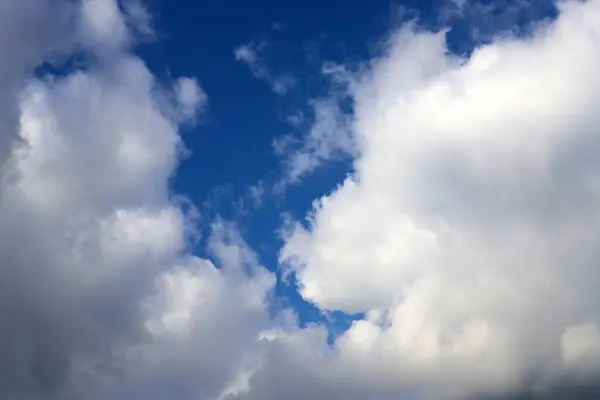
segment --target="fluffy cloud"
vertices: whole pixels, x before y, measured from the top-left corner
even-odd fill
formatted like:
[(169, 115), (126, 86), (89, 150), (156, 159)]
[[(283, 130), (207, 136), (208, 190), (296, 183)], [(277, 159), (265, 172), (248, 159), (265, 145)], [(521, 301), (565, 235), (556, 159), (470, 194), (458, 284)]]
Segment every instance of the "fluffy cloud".
[(599, 372), (598, 357), (599, 302), (597, 283), (600, 277), (598, 243), (600, 224), (598, 219), (599, 167), (596, 155), (600, 148), (596, 120), (599, 109), (600, 31), (596, 22), (600, 17), (600, 1), (561, 2), (558, 22), (539, 26), (530, 39), (502, 39), (478, 48), (468, 60), (456, 58), (447, 53), (444, 34), (404, 28), (390, 36), (385, 52), (349, 78), (354, 107), (352, 132), (360, 154), (354, 162), (355, 172), (331, 194), (316, 201), (307, 226), (291, 225), (280, 258), (297, 276), (303, 297), (325, 310), (366, 313), (366, 319), (356, 322), (337, 342), (331, 372), (373, 390), (363, 398), (386, 398), (386, 389), (397, 395), (415, 390), (421, 397), (439, 399), (527, 392), (547, 396), (557, 386), (582, 385)]
[[(190, 250), (196, 234), (196, 212), (168, 189), (184, 149), (178, 130), (182, 124), (193, 123), (208, 99), (194, 79), (183, 77), (168, 85), (160, 84), (131, 49), (137, 34), (151, 34), (150, 18), (139, 1), (94, 0), (62, 1), (7, 0), (0, 4), (0, 136), (2, 171), (0, 183), (0, 395), (2, 399), (197, 399), (206, 400), (345, 399), (363, 400), (481, 398), (590, 398), (599, 392), (592, 379), (600, 373), (600, 312), (598, 298), (598, 142), (594, 120), (599, 110), (600, 1), (564, 3), (556, 24), (540, 27), (530, 40), (500, 40), (479, 49), (467, 61), (448, 56), (443, 35), (404, 29), (391, 35), (386, 51), (358, 73), (341, 71), (355, 105), (353, 115), (344, 115), (337, 95), (318, 104), (323, 113), (302, 149), (311, 160), (325, 161), (335, 148), (355, 155), (355, 172), (331, 194), (318, 200), (307, 225), (290, 224), (279, 258), (297, 276), (302, 296), (324, 310), (366, 313), (329, 348), (324, 326), (301, 327), (288, 311), (273, 316), (268, 304), (275, 281), (232, 224), (217, 220), (207, 243), (211, 260), (195, 257)], [(84, 68), (62, 70), (59, 75), (33, 73), (41, 63), (67, 61), (74, 53), (86, 60)]]
[[(23, 0), (25, 1), (8, 1), (0, 3), (0, 49), (2, 49), (3, 61), (0, 66), (0, 155), (5, 162), (11, 141), (17, 138), (18, 116), (18, 95), (25, 78), (23, 74), (26, 71), (30, 72), (47, 57), (52, 57), (68, 48), (72, 45), (65, 28), (71, 15), (71, 9), (65, 6), (50, 5), (50, 1)], [(19, 40), (15, 41), (16, 36)]]
[[(268, 316), (263, 302), (273, 285), (273, 277), (262, 268), (231, 225), (221, 223), (214, 226), (209, 248), (220, 265), (192, 256), (188, 249), (195, 234), (195, 213), (186, 211), (181, 199), (170, 195), (169, 182), (184, 149), (177, 131), (180, 125), (192, 121), (207, 99), (193, 78), (181, 78), (168, 87), (158, 83), (141, 60), (128, 51), (138, 29), (149, 30), (139, 2), (128, 2), (126, 8), (111, 0), (57, 1), (39, 2), (16, 0), (0, 4), (0, 53), (2, 57), (0, 92), (2, 115), (3, 168), (0, 184), (0, 396), (4, 399), (46, 399), (217, 398), (234, 381)], [(40, 63), (67, 60), (73, 52), (83, 53), (88, 61), (83, 69), (63, 71), (60, 76), (32, 74)], [(121, 10), (135, 10), (132, 16)]]

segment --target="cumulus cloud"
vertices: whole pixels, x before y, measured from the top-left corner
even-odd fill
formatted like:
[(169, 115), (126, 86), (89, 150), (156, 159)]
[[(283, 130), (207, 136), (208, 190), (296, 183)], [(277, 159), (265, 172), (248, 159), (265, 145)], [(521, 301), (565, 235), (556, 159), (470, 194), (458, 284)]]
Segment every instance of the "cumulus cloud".
[(600, 1), (562, 2), (557, 23), (540, 25), (529, 38), (503, 38), (478, 48), (468, 60), (449, 55), (443, 34), (404, 28), (390, 36), (386, 51), (353, 75), (350, 89), (354, 104), (352, 130), (359, 154), (354, 163), (355, 172), (330, 195), (317, 200), (306, 224), (291, 225), (279, 258), (297, 277), (302, 296), (323, 309), (366, 313), (366, 319), (357, 322), (337, 341), (329, 375), (372, 390), (362, 398), (396, 398), (403, 393), (417, 393), (420, 398), (444, 399), (527, 394), (553, 398), (553, 391), (589, 385), (598, 373), (598, 333), (600, 311), (597, 284), (600, 277), (598, 245), (598, 153), (600, 141), (595, 121), (599, 105), (600, 81), (596, 72), (600, 66)]
[[(47, 58), (51, 58), (71, 47), (74, 43), (70, 39), (66, 27), (73, 11), (68, 6), (57, 6), (48, 1), (26, 0), (22, 1), (8, 1), (0, 3), (0, 47), (3, 52), (3, 61), (0, 66), (0, 156), (5, 162), (11, 141), (17, 138), (19, 112), (18, 107), (19, 90), (24, 83), (24, 71), (30, 72), (38, 65)], [(19, 40), (13, 40), (17, 36)]]
[[(136, 7), (132, 16), (114, 0), (43, 1), (2, 1), (0, 52), (3, 57), (0, 89), (3, 154), (0, 188), (0, 397), (4, 399), (121, 399), (166, 397), (184, 399), (216, 399), (234, 380), (268, 315), (263, 303), (273, 284), (273, 277), (263, 269), (231, 225), (215, 224), (209, 246), (214, 262), (193, 256), (188, 249), (196, 232), (195, 213), (169, 192), (169, 183), (184, 149), (178, 130), (180, 125), (192, 121), (207, 99), (193, 78), (181, 78), (169, 87), (158, 83), (141, 59), (129, 52), (140, 18), (144, 15), (139, 2), (126, 3)], [(33, 74), (36, 65), (67, 59), (75, 52), (85, 52), (88, 61), (77, 70), (66, 70), (59, 76)]]
[[(234, 224), (216, 220), (207, 241), (210, 259), (195, 257), (189, 249), (197, 233), (195, 212), (168, 188), (185, 148), (178, 133), (181, 126), (193, 122), (208, 99), (193, 77), (181, 77), (168, 86), (157, 81), (141, 59), (129, 50), (150, 19), (140, 2), (108, 0), (57, 1), (9, 0), (0, 3), (0, 73), (0, 162), (0, 397), (4, 399), (149, 399), (164, 398), (212, 400), (345, 399), (354, 400), (540, 398), (594, 398), (599, 390), (593, 379), (600, 373), (600, 312), (597, 291), (599, 250), (597, 130), (600, 54), (600, 1), (562, 3), (559, 21), (536, 31), (529, 39), (504, 39), (479, 48), (467, 61), (447, 54), (443, 34), (403, 29), (391, 35), (386, 51), (357, 72), (343, 73), (354, 105), (351, 116), (335, 95), (318, 104), (324, 115), (303, 146), (307, 156), (323, 162), (335, 147), (355, 156), (355, 173), (329, 195), (317, 200), (306, 225), (294, 222), (287, 227), (279, 259), (297, 277), (302, 296), (322, 309), (365, 314), (330, 347), (325, 326), (301, 327), (290, 311), (272, 315), (269, 303), (276, 280), (242, 238)], [(83, 66), (57, 75), (33, 73), (43, 62), (59, 62), (82, 52), (89, 56)], [(250, 194), (263, 197), (261, 186)]]
[(285, 95), (296, 83), (295, 78), (289, 74), (277, 74), (271, 71), (263, 57), (260, 53), (264, 48), (266, 44), (262, 42), (259, 44), (249, 43), (238, 46), (234, 51), (235, 59), (247, 65), (255, 78), (260, 79), (268, 83), (273, 92), (279, 95)]

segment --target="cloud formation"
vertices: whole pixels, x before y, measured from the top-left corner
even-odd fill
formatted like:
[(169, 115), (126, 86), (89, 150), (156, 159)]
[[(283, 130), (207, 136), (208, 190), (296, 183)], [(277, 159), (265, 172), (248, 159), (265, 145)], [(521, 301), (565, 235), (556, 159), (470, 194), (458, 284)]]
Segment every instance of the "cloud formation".
[(263, 57), (259, 54), (266, 45), (265, 41), (255, 45), (253, 42), (241, 45), (234, 50), (235, 59), (246, 64), (255, 78), (265, 81), (270, 87), (272, 91), (279, 95), (285, 95), (296, 83), (295, 78), (289, 74), (284, 74), (280, 75), (271, 71)]
[[(319, 98), (310, 102), (313, 121), (305, 135), (301, 140), (296, 139), (289, 135), (281, 138), (274, 142), (273, 146), (276, 153), (284, 158), (285, 171), (283, 179), (280, 183), (280, 188), (292, 184), (299, 184), (304, 177), (313, 172), (326, 162), (350, 156), (356, 155), (356, 147), (351, 130), (350, 118), (342, 111), (337, 97), (331, 98)], [(299, 125), (302, 121), (295, 115), (288, 117), (288, 122), (292, 125)]]
[(600, 142), (595, 121), (599, 108), (600, 81), (597, 73), (600, 57), (600, 1), (562, 2), (557, 23), (540, 25), (530, 39), (506, 38), (478, 48), (467, 61), (447, 54), (444, 34), (425, 32), (406, 27), (391, 35), (384, 53), (354, 75), (350, 87), (354, 99), (353, 130), (360, 155), (354, 162), (355, 172), (335, 192), (318, 200), (305, 225), (291, 226), (279, 258), (297, 275), (302, 296), (322, 309), (366, 313), (366, 319), (355, 323), (337, 342), (334, 365), (341, 360), (354, 367), (348, 373), (373, 388), (395, 388), (397, 394), (416, 390), (421, 398), (443, 399), (525, 392), (548, 397), (556, 385), (575, 386), (588, 382), (600, 372), (600, 313), (597, 284), (600, 273), (597, 158)]
[[(169, 183), (184, 149), (178, 130), (181, 124), (191, 123), (207, 99), (193, 78), (179, 78), (170, 86), (158, 83), (142, 61), (129, 51), (143, 14), (137, 1), (134, 15), (126, 14), (116, 1), (104, 0), (29, 2), (13, 0), (0, 4), (1, 53), (3, 58), (0, 91), (2, 114), (3, 169), (0, 184), (0, 397), (4, 399), (115, 399), (150, 398), (215, 399), (230, 385), (262, 328), (268, 323), (263, 301), (275, 279), (262, 268), (231, 225), (215, 224), (209, 245), (218, 269), (213, 262), (193, 256), (189, 251), (195, 232), (195, 213), (169, 191)], [(86, 54), (85, 66), (54, 76), (48, 73), (35, 77), (34, 68), (41, 63), (66, 60), (75, 52)]]
[[(139, 1), (93, 0), (72, 1), (6, 0), (0, 3), (0, 109), (0, 354), (0, 399), (155, 399), (236, 400), (323, 399), (378, 400), (417, 399), (581, 399), (598, 397), (598, 387), (593, 380), (600, 371), (600, 305), (597, 292), (600, 230), (596, 116), (600, 106), (600, 52), (600, 0), (563, 2), (557, 23), (540, 27), (529, 39), (503, 39), (480, 48), (467, 60), (448, 55), (443, 34), (404, 28), (390, 35), (385, 51), (357, 72), (343, 72), (354, 107), (349, 115), (336, 94), (318, 104), (326, 115), (318, 120), (302, 151), (322, 163), (335, 147), (354, 155), (355, 173), (329, 195), (317, 200), (306, 225), (287, 225), (280, 261), (297, 276), (302, 296), (326, 312), (366, 313), (329, 348), (325, 326), (300, 327), (290, 310), (272, 314), (269, 304), (276, 281), (230, 222), (215, 221), (208, 240), (209, 261), (190, 252), (196, 234), (197, 213), (170, 191), (170, 182), (185, 149), (178, 132), (183, 125), (195, 122), (208, 98), (193, 77), (182, 77), (167, 85), (157, 81), (143, 61), (130, 50), (138, 34), (151, 33), (151, 19)], [(54, 63), (65, 70), (58, 74), (33, 72), (44, 63)], [(82, 53), (85, 65), (69, 69), (60, 63)], [(262, 185), (250, 193), (261, 200)]]

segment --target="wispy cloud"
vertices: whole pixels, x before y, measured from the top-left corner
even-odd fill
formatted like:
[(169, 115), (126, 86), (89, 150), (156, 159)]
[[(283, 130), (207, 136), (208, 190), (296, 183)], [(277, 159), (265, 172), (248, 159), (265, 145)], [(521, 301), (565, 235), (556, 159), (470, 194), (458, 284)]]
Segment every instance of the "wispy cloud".
[[(312, 123), (305, 136), (299, 139), (290, 135), (284, 136), (273, 143), (274, 150), (285, 158), (285, 174), (282, 184), (286, 185), (298, 183), (301, 178), (317, 169), (323, 163), (338, 157), (353, 156), (356, 149), (349, 117), (341, 110), (337, 99), (319, 99), (310, 102), (312, 117)], [(300, 123), (294, 114), (291, 118), (291, 123)]]
[(322, 73), (329, 81), (331, 85), (328, 95), (308, 101), (308, 108), (306, 112), (297, 111), (286, 116), (284, 120), (295, 132), (280, 137), (273, 141), (272, 145), (275, 153), (284, 160), (284, 176), (277, 186), (279, 190), (283, 190), (287, 185), (300, 183), (301, 179), (316, 170), (323, 164), (331, 160), (337, 160), (358, 155), (351, 115), (344, 108), (351, 99), (350, 93), (353, 89), (354, 81), (342, 66), (326, 63), (322, 69)]
[(286, 29), (286, 25), (284, 23), (277, 21), (278, 22), (274, 22), (271, 26), (273, 30), (277, 31), (281, 31)]
[(256, 44), (252, 43), (241, 45), (234, 50), (235, 59), (247, 65), (254, 77), (263, 80), (271, 87), (272, 91), (280, 95), (284, 95), (296, 84), (296, 80), (292, 74), (279, 74), (272, 71), (269, 67), (264, 57), (260, 54), (266, 46), (265, 42)]

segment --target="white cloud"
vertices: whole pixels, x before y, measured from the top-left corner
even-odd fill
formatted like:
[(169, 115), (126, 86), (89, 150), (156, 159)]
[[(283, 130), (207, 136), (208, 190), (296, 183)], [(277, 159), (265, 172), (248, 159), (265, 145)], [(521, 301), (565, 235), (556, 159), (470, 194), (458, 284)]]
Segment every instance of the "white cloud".
[(180, 111), (180, 119), (183, 121), (187, 121), (195, 117), (199, 109), (201, 109), (207, 104), (207, 96), (198, 85), (197, 81), (191, 78), (183, 77), (178, 80), (175, 84), (175, 94), (178, 105), (177, 109)]
[[(183, 399), (212, 399), (232, 384), (262, 329), (269, 326), (264, 301), (274, 282), (273, 276), (261, 267), (232, 226), (217, 225), (209, 243), (220, 268), (189, 253), (189, 243), (195, 233), (195, 212), (186, 212), (167, 189), (184, 147), (178, 134), (179, 126), (194, 119), (207, 98), (192, 78), (180, 78), (169, 88), (159, 84), (141, 59), (128, 52), (134, 35), (121, 8), (112, 0), (28, 2), (10, 0), (0, 4), (0, 51), (2, 55), (0, 97), (5, 107), (0, 115), (4, 167), (0, 181), (0, 398), (110, 399), (172, 397)], [(43, 61), (51, 61), (76, 49), (92, 54), (86, 68), (56, 76), (35, 77), (32, 70)], [(45, 28), (43, 36), (33, 31), (39, 26)]]
[[(321, 163), (340, 149), (355, 155), (356, 174), (330, 195), (319, 200), (307, 228), (299, 225), (289, 231), (280, 257), (298, 275), (304, 297), (324, 310), (366, 311), (365, 319), (357, 322), (329, 349), (324, 326), (301, 328), (288, 311), (270, 319), (269, 301), (276, 277), (264, 268), (233, 225), (217, 220), (207, 241), (212, 261), (189, 253), (197, 216), (169, 192), (169, 182), (184, 151), (179, 126), (193, 121), (207, 99), (193, 78), (181, 78), (167, 88), (157, 82), (142, 60), (129, 52), (142, 10), (131, 16), (113, 0), (55, 1), (0, 1), (0, 93), (1, 162), (0, 201), (0, 397), (62, 400), (156, 398), (240, 400), (308, 399), (395, 400), (404, 396), (438, 399), (539, 390), (541, 394), (557, 385), (585, 385), (598, 374), (599, 322), (598, 295), (597, 141), (595, 128), (600, 80), (596, 75), (600, 62), (600, 1), (566, 3), (559, 23), (527, 41), (502, 41), (481, 49), (468, 61), (452, 59), (446, 53), (442, 36), (405, 30), (391, 37), (389, 51), (371, 62), (362, 73), (348, 76), (355, 114), (344, 116), (336, 96), (318, 103), (317, 122), (302, 151)], [(82, 49), (93, 56), (86, 68), (59, 76), (34, 77), (35, 66)], [(45, 35), (29, 30), (43, 27)]]
[(24, 0), (22, 1), (4, 1), (0, 3), (0, 47), (3, 53), (3, 60), (0, 64), (0, 158), (5, 161), (11, 145), (11, 141), (17, 138), (18, 114), (18, 102), (19, 90), (24, 81), (24, 71), (30, 71), (47, 58), (52, 57), (67, 50), (74, 44), (64, 26), (74, 12), (70, 7), (54, 5), (50, 1)]
[(263, 204), (266, 193), (265, 185), (263, 181), (259, 181), (254, 185), (250, 186), (249, 193), (253, 208), (260, 208)]
[[(275, 140), (272, 145), (276, 154), (284, 159), (285, 168), (283, 177), (277, 186), (277, 191), (281, 191), (288, 185), (300, 183), (304, 177), (312, 173), (328, 161), (344, 159), (357, 156), (359, 150), (356, 143), (352, 118), (348, 113), (347, 108), (351, 107), (349, 93), (355, 85), (355, 77), (342, 65), (331, 63), (324, 63), (322, 70), (322, 74), (329, 79), (332, 84), (328, 96), (309, 100), (308, 105), (311, 111), (309, 118), (305, 118), (303, 113), (299, 113), (288, 115), (285, 121), (303, 134), (299, 138), (292, 134), (285, 135)], [(304, 133), (304, 126), (309, 119), (309, 127)]]
[(152, 16), (144, 6), (143, 0), (125, 0), (121, 3), (126, 11), (125, 19), (135, 31), (143, 36), (149, 37), (153, 37), (154, 33), (152, 25)]
[(287, 115), (284, 119), (285, 122), (293, 127), (296, 127), (300, 125), (304, 122), (304, 115), (301, 111), (297, 111), (297, 112)]
[(600, 1), (562, 2), (559, 22), (539, 29), (531, 39), (504, 39), (478, 49), (468, 61), (447, 55), (444, 35), (403, 29), (391, 36), (388, 49), (354, 77), (351, 88), (355, 107), (352, 131), (358, 150), (354, 173), (335, 192), (318, 200), (305, 228), (298, 225), (288, 233), (280, 259), (297, 274), (303, 297), (321, 308), (353, 312), (367, 312), (367, 319), (357, 323), (337, 342), (333, 366), (340, 377), (371, 388), (372, 398), (386, 398), (386, 389), (398, 394), (417, 388), (421, 396), (437, 399), (517, 392), (521, 390), (548, 390), (579, 374), (578, 368), (586, 368), (589, 376), (598, 375), (598, 364), (580, 361), (579, 355), (597, 348), (599, 255), (598, 184), (599, 165), (596, 160), (600, 142), (595, 121), (599, 108), (600, 80), (596, 71), (600, 66)]
[(257, 45), (250, 43), (238, 46), (234, 51), (235, 59), (246, 64), (252, 73), (254, 77), (262, 80), (269, 84), (273, 92), (280, 95), (285, 95), (296, 83), (295, 78), (289, 74), (276, 74), (271, 71), (264, 59), (259, 53), (265, 47), (265, 43), (263, 41), (261, 44)]
[(298, 148), (290, 150), (295, 140), (289, 136), (285, 136), (274, 143), (276, 153), (285, 157), (285, 163), (286, 169), (284, 178), (280, 185), (297, 184), (304, 177), (315, 170), (325, 162), (337, 158), (355, 154), (356, 150), (349, 119), (340, 109), (337, 99), (319, 99), (311, 102), (314, 120), (310, 128)]

